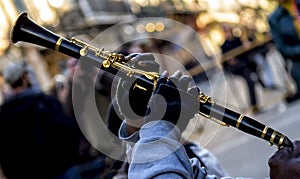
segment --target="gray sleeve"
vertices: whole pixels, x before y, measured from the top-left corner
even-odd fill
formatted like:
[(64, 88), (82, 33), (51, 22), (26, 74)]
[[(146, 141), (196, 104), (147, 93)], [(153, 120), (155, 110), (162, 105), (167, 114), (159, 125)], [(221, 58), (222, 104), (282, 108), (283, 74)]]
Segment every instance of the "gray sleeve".
[[(129, 167), (128, 178), (157, 179), (170, 179), (168, 178), (177, 179), (183, 179), (181, 178), (190, 179), (246, 179), (244, 178), (240, 178), (224, 177), (220, 178), (209, 174), (207, 169), (201, 165), (200, 161), (195, 158), (189, 159), (186, 152), (184, 147), (180, 142), (181, 137), (181, 133), (179, 129), (173, 124), (167, 121), (154, 121), (146, 124), (140, 129), (139, 134), (139, 140), (135, 144), (132, 150), (130, 165)], [(204, 150), (199, 155), (208, 159), (213, 157), (209, 155), (210, 153)], [(128, 138), (132, 139), (133, 135)]]
[(200, 162), (195, 162), (194, 160), (190, 160), (187, 155), (184, 148), (180, 142), (181, 134), (178, 128), (171, 123), (166, 121), (154, 121), (156, 122), (151, 122), (143, 126), (140, 131), (140, 140), (136, 144), (133, 149), (132, 156), (132, 160), (130, 164), (129, 171), (129, 178), (176, 178), (196, 178), (201, 179), (208, 178), (205, 168), (201, 168)]

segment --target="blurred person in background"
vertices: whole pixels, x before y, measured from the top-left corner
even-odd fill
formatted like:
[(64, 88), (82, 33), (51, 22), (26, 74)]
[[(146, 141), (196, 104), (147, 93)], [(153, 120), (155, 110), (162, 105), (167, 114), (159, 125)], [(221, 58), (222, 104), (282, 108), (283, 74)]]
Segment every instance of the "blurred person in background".
[[(73, 167), (71, 170), (71, 175), (67, 176), (72, 178), (72, 172), (75, 173), (82, 173), (82, 178), (89, 179), (96, 178), (103, 174), (103, 170), (107, 167), (106, 172), (111, 171), (109, 164), (105, 160), (109, 158), (102, 153), (101, 153), (100, 149), (93, 146), (91, 139), (84, 130), (90, 130), (81, 126), (83, 123), (88, 125), (94, 116), (89, 111), (90, 106), (85, 102), (91, 98), (87, 97), (92, 94), (96, 96), (94, 99), (97, 106), (97, 109), (101, 116), (104, 115), (100, 110), (107, 110), (108, 104), (110, 97), (110, 91), (108, 91), (110, 84), (113, 80), (110, 79), (108, 73), (101, 70), (97, 71), (95, 67), (74, 58), (70, 58), (65, 61), (65, 66), (61, 73), (62, 74), (56, 75), (63, 80), (57, 80), (57, 84), (56, 93), (62, 104), (63, 108), (68, 116), (81, 127), (80, 135), (79, 150), (82, 162), (86, 162), (84, 165)], [(108, 140), (106, 141), (100, 138), (98, 140), (105, 145)], [(114, 165), (114, 162), (111, 158), (110, 162)], [(100, 95), (104, 95), (104, 97), (99, 97)], [(97, 81), (93, 81), (95, 77)], [(76, 105), (75, 102), (80, 103)]]
[[(270, 65), (267, 58), (267, 55), (269, 51), (271, 43), (266, 38), (268, 37), (267, 34), (260, 34), (254, 26), (251, 26), (247, 28), (247, 43), (252, 44), (253, 44), (254, 47), (249, 51), (249, 59), (255, 63), (253, 71), (257, 74), (258, 78), (258, 82), (262, 85), (263, 88), (268, 89), (276, 89), (278, 88), (275, 82), (273, 73)], [(259, 45), (254, 45), (256, 44), (261, 44)]]
[[(37, 78), (37, 77), (34, 71), (30, 65), (24, 60), (19, 62), (17, 63), (19, 63), (25, 67), (26, 67), (28, 79), (30, 80), (30, 88), (35, 91), (38, 92), (42, 91), (41, 90), (41, 86), (38, 81)], [(6, 88), (3, 92), (4, 98), (8, 98), (12, 95), (14, 95), (14, 93), (11, 87), (8, 82), (7, 90)]]
[(51, 179), (59, 177), (63, 173), (72, 166), (79, 164), (80, 158), (78, 151), (79, 139), (79, 129), (76, 123), (68, 118), (65, 114), (59, 101), (53, 96), (44, 94), (42, 91), (33, 89), (27, 64), (15, 62), (6, 66), (3, 72), (4, 81), (9, 84), (11, 88), (11, 95), (7, 98), (1, 106), (0, 119), (0, 164), (6, 178), (47, 178)]
[[(249, 64), (248, 54), (247, 53), (245, 54), (241, 54), (234, 57), (230, 59), (225, 59), (224, 63), (223, 64), (225, 71), (241, 77), (245, 80), (246, 83), (248, 88), (248, 92), (250, 99), (250, 108), (253, 113), (258, 113), (262, 111), (262, 109), (258, 106), (257, 99), (257, 95), (255, 89), (255, 83), (257, 79), (257, 77), (255, 73), (250, 69)], [(221, 46), (221, 50), (223, 54), (223, 55), (237, 48), (242, 47), (245, 45), (239, 37), (235, 37), (233, 33), (233, 29), (231, 25), (226, 23), (222, 24), (223, 32), (224, 30), (225, 39), (224, 43)]]
[(300, 0), (278, 0), (278, 7), (274, 11), (268, 18), (268, 20), (270, 27), (270, 31), (272, 35), (273, 40), (277, 48), (285, 59), (291, 60), (292, 63), (291, 74), (296, 84), (297, 89), (295, 94), (289, 94), (286, 98), (287, 102), (291, 102), (296, 100), (300, 98), (300, 39)]

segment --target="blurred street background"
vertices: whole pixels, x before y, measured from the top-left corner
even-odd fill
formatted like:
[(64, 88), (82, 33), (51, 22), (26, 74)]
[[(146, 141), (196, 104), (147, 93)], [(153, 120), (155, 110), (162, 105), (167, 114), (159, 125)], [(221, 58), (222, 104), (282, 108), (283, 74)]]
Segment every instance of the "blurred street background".
[[(16, 19), (21, 12), (27, 11), (30, 18), (52, 31), (66, 38), (77, 37), (81, 39), (93, 39), (117, 24), (121, 24), (117, 30), (109, 30), (98, 45), (112, 51), (120, 50), (123, 45), (133, 41), (139, 41), (135, 44), (145, 52), (151, 52), (169, 55), (184, 67), (193, 77), (196, 83), (204, 93), (212, 97), (215, 102), (231, 109), (249, 116), (285, 134), (294, 140), (300, 137), (297, 128), (300, 122), (298, 115), (300, 107), (300, 102), (286, 103), (285, 96), (294, 91), (295, 85), (289, 74), (289, 62), (283, 58), (274, 45), (270, 36), (267, 20), (268, 15), (277, 7), (276, 1), (264, 0), (59, 0), (0, 0), (0, 74), (8, 63), (25, 60), (33, 69), (36, 74), (37, 80), (43, 91), (47, 93), (51, 93), (67, 80), (63, 77), (68, 56), (49, 49), (26, 43), (12, 44), (10, 38), (10, 33)], [(276, 150), (276, 146), (269, 146), (268, 142), (237, 130), (231, 127), (223, 127), (201, 116), (191, 122), (187, 132), (190, 139), (209, 150), (216, 155), (220, 162), (230, 175), (236, 177), (250, 177), (260, 179), (268, 177), (268, 168), (267, 161), (269, 156)], [(243, 36), (247, 32), (254, 29), (256, 39), (255, 43), (261, 45), (268, 45), (266, 60), (272, 71), (275, 88), (266, 88), (261, 85), (256, 85), (257, 99), (262, 111), (253, 114), (249, 105), (247, 87), (242, 78), (224, 72), (222, 65), (220, 46), (224, 41), (221, 26), (224, 22), (234, 26), (234, 35)], [(168, 18), (191, 27), (196, 33), (197, 38), (191, 38), (189, 32), (180, 26), (168, 23)], [(0, 102), (4, 101), (4, 95), (8, 88), (0, 76), (0, 89), (1, 93)], [(171, 72), (177, 69), (172, 62), (166, 60), (160, 64)], [(179, 46), (187, 47), (192, 46), (197, 54), (189, 54), (177, 47)], [(106, 115), (106, 108), (100, 110), (101, 115)], [(198, 40), (196, 48), (190, 39)], [(126, 49), (126, 53), (134, 52)], [(157, 39), (162, 36), (164, 40)], [(192, 58), (195, 55), (197, 59)]]

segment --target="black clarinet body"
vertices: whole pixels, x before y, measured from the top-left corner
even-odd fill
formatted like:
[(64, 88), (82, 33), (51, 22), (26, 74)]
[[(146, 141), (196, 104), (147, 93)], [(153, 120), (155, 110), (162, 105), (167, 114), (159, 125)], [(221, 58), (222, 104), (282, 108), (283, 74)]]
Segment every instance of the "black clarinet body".
[(267, 141), (269, 141), (270, 145), (276, 144), (279, 147), (284, 146), (288, 147), (293, 145), (289, 138), (284, 135), (281, 133), (273, 129), (268, 126), (261, 123), (254, 119), (224, 107), (212, 102), (207, 102), (205, 103), (200, 103), (200, 113), (205, 116), (209, 118), (213, 118), (218, 120), (221, 125), (227, 126), (231, 126), (240, 130), (248, 134), (258, 137)]
[[(74, 38), (69, 40), (58, 35), (39, 25), (29, 18), (27, 13), (23, 12), (19, 16), (11, 32), (11, 41), (14, 43), (21, 41), (34, 44), (51, 49), (88, 63), (120, 77), (132, 78), (135, 80), (133, 90), (139, 90), (145, 92), (145, 98), (149, 99), (159, 77), (159, 74), (155, 72), (148, 72), (137, 69), (127, 64), (126, 63), (123, 55), (106, 51), (103, 48), (101, 49), (96, 48), (84, 42)], [(292, 143), (288, 137), (273, 129), (253, 119), (214, 103), (212, 99), (204, 94), (202, 93), (197, 97), (200, 104), (199, 114), (211, 119), (215, 119), (214, 121), (226, 126), (231, 126), (251, 135), (267, 141), (271, 144), (277, 145), (279, 147), (287, 147), (292, 146)]]

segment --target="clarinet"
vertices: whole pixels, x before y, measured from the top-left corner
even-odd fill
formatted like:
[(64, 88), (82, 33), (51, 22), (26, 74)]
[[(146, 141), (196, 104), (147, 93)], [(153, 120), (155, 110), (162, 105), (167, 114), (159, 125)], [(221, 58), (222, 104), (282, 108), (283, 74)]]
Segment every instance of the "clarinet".
[[(121, 77), (129, 77), (135, 79), (133, 89), (142, 91), (148, 99), (151, 95), (156, 86), (157, 81), (160, 77), (159, 73), (144, 71), (127, 64), (123, 55), (107, 51), (103, 48), (99, 49), (85, 42), (75, 38), (67, 39), (41, 26), (28, 17), (27, 12), (23, 12), (18, 17), (11, 31), (11, 39), (12, 43), (16, 43), (20, 41), (30, 43), (51, 49), (77, 59), (79, 59), (89, 64), (100, 68), (108, 72)], [(225, 126), (231, 126), (246, 133), (257, 137), (269, 142), (271, 145), (275, 144), (278, 148), (285, 147), (292, 147), (293, 145), (290, 139), (285, 135), (259, 122), (254, 119), (219, 105), (214, 102), (211, 98), (203, 93), (200, 93), (198, 97), (197, 96), (200, 105), (199, 110), (199, 114), (218, 123), (219, 124)]]

